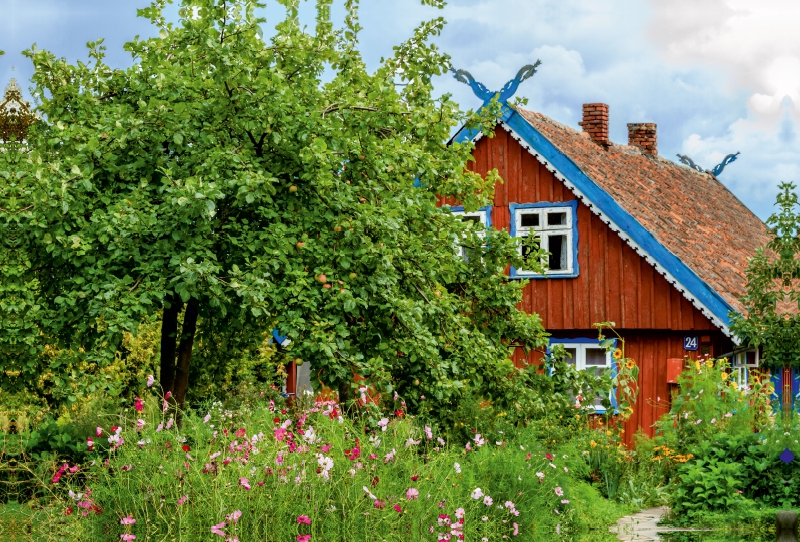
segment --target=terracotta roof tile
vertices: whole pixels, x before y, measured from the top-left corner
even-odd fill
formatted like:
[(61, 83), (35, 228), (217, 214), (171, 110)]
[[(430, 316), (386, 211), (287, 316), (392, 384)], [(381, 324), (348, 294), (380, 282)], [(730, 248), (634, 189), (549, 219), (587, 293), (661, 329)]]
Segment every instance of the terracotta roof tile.
[(668, 160), (643, 153), (639, 148), (613, 144), (606, 149), (579, 132), (535, 112), (519, 109), (521, 116), (578, 166), (585, 174), (610, 195), (666, 248), (681, 260), (733, 307), (740, 312), (744, 309), (738, 299), (745, 294), (747, 258), (753, 256), (756, 249), (765, 245), (770, 240), (766, 225), (720, 182), (714, 177)]

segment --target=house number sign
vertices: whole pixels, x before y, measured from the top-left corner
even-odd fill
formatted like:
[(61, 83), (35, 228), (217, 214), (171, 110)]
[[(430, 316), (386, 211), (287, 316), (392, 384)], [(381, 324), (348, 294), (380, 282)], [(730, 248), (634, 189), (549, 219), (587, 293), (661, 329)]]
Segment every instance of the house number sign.
[(684, 350), (689, 351), (697, 351), (699, 344), (698, 336), (684, 336)]

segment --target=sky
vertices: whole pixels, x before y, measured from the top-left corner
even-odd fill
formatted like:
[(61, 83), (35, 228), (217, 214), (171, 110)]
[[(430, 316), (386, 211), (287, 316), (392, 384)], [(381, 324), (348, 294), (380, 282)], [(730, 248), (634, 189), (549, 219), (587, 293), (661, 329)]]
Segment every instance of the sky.
[[(422, 22), (442, 15), (448, 23), (436, 44), (451, 56), (454, 67), (467, 70), (490, 89), (500, 89), (523, 65), (542, 60), (539, 72), (521, 85), (516, 95), (528, 98), (527, 107), (578, 130), (582, 103), (603, 102), (610, 105), (610, 140), (626, 145), (628, 122), (656, 122), (660, 156), (676, 160), (676, 153), (688, 155), (701, 166), (711, 170), (727, 153), (741, 152), (738, 160), (728, 166), (718, 178), (763, 220), (773, 212), (779, 182), (800, 182), (800, 33), (795, 29), (800, 18), (800, 3), (792, 0), (450, 0), (444, 10), (422, 5), (419, 0), (361, 0), (361, 48), (368, 67), (373, 69)], [(146, 0), (0, 0), (0, 47), (6, 54), (0, 58), (0, 85), (14, 77), (27, 89), (33, 66), (21, 53), (35, 44), (71, 61), (86, 59), (86, 42), (104, 37), (109, 65), (122, 67), (132, 64), (122, 45), (136, 36), (149, 37), (155, 33), (149, 22), (136, 16), (136, 9), (146, 6)], [(470, 90), (448, 75), (437, 78), (435, 93), (451, 93), (465, 110), (482, 105)], [(266, 0), (268, 25), (277, 23), (283, 11), (274, 0)], [(303, 3), (300, 16), (313, 31), (313, 2)], [(340, 21), (342, 0), (338, 0), (332, 16)]]

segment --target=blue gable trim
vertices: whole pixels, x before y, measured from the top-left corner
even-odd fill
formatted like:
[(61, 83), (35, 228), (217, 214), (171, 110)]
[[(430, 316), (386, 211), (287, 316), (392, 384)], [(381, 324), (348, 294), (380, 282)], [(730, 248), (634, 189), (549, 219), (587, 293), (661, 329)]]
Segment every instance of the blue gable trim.
[[(567, 179), (593, 204), (610, 219), (663, 268), (667, 270), (686, 290), (709, 310), (725, 327), (727, 333), (730, 325), (728, 314), (734, 309), (714, 290), (680, 259), (673, 254), (662, 244), (612, 197), (585, 174), (576, 164), (514, 110), (504, 103), (503, 110), (499, 122), (504, 122), (529, 145)], [(462, 128), (451, 140), (460, 143), (472, 140), (480, 131)]]

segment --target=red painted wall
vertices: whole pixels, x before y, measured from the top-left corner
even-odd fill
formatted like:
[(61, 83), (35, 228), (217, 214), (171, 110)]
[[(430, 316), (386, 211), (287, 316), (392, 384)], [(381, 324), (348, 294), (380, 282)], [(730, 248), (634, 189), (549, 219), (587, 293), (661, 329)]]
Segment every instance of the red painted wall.
[[(596, 337), (597, 331), (592, 327), (595, 322), (612, 321), (626, 343), (626, 355), (634, 359), (640, 367), (639, 394), (634, 413), (625, 425), (625, 439), (628, 444), (639, 427), (652, 436), (652, 424), (668, 410), (670, 392), (666, 374), (667, 358), (697, 357), (683, 350), (683, 335), (694, 334), (708, 337), (712, 355), (725, 353), (728, 341), (718, 329), (659, 273), (581, 202), (577, 211), (579, 276), (575, 278), (533, 279), (525, 288), (520, 308), (540, 315), (546, 329), (555, 337)], [(496, 185), (491, 220), (494, 227), (508, 230), (510, 221), (508, 203), (562, 202), (578, 199), (572, 192), (502, 128), (498, 128), (494, 138), (483, 137), (477, 144), (469, 169), (483, 174), (496, 167), (504, 182)], [(527, 362), (536, 362), (542, 357), (539, 352), (527, 356)], [(521, 352), (515, 352), (514, 360), (521, 364), (526, 359)]]

